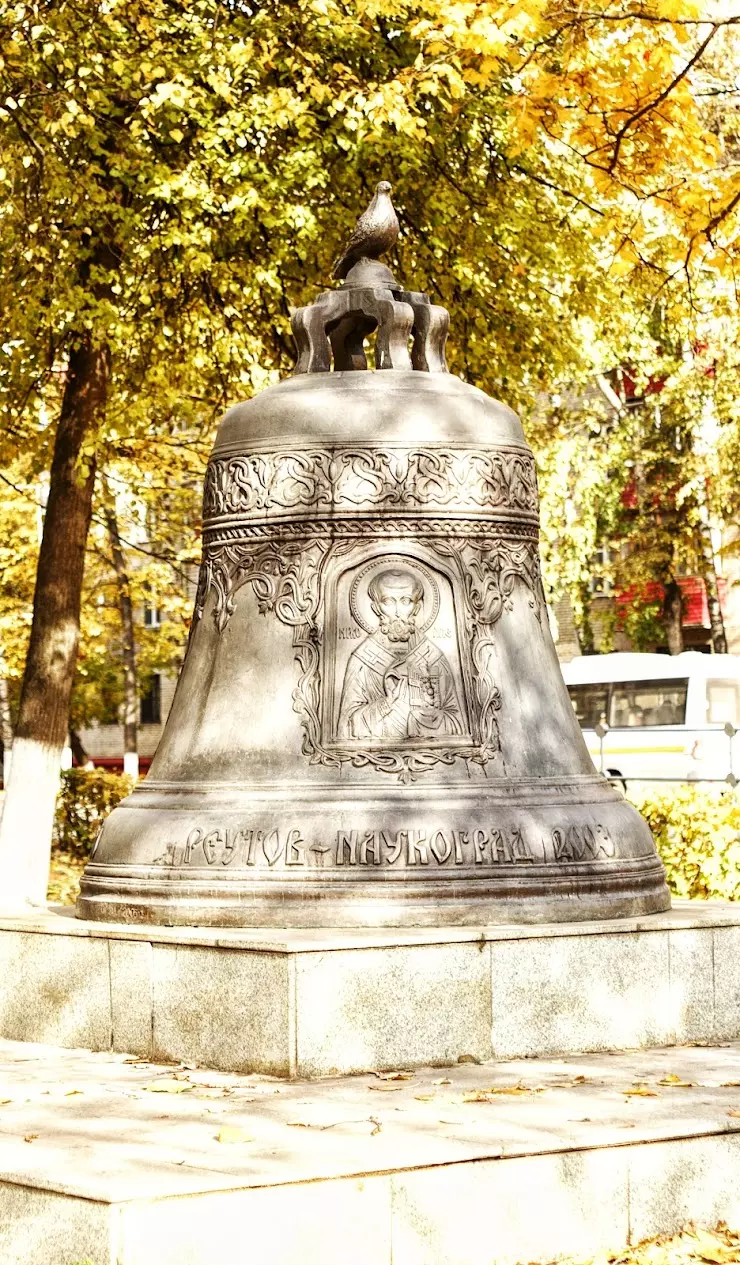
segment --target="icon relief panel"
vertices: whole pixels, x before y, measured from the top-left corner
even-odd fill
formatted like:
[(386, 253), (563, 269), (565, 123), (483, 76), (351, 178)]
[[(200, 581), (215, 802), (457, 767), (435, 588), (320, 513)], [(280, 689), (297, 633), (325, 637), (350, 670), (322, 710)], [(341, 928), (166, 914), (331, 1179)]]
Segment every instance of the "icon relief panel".
[(402, 555), (386, 555), (342, 572), (328, 600), (323, 738), (326, 745), (404, 750), (416, 747), (472, 745), (451, 584), (417, 559)]

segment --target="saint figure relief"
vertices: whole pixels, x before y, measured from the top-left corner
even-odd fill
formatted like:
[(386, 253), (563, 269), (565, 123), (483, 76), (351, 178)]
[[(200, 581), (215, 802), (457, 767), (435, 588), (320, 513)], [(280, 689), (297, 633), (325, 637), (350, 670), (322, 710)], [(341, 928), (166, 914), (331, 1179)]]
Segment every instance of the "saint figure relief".
[(391, 742), (407, 739), (438, 737), (463, 734), (465, 726), (452, 671), (445, 655), (415, 627), (424, 594), (423, 584), (412, 571), (401, 567), (382, 571), (373, 577), (367, 590), (373, 612), (378, 617), (378, 626), (351, 655), (345, 671), (338, 726), (338, 738), (355, 740), (380, 739)]

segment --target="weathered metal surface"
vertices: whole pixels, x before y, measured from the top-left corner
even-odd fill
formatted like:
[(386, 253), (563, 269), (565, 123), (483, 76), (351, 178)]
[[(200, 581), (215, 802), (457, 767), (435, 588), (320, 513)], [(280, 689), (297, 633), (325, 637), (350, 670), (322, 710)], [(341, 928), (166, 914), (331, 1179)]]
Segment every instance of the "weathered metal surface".
[[(78, 911), (88, 918), (203, 925), (386, 926), (577, 920), (659, 911), (670, 905), (665, 879), (648, 827), (617, 789), (595, 774), (567, 694), (548, 627), (539, 568), (536, 468), (514, 412), (445, 371), (446, 314), (418, 293), (402, 291), (384, 265), (361, 258), (339, 288), (293, 316), (299, 355), (296, 375), (225, 414), (205, 479), (203, 555), (192, 635), (171, 713), (149, 776), (108, 818), (84, 875)], [(363, 338), (378, 324), (377, 372), (364, 372)]]

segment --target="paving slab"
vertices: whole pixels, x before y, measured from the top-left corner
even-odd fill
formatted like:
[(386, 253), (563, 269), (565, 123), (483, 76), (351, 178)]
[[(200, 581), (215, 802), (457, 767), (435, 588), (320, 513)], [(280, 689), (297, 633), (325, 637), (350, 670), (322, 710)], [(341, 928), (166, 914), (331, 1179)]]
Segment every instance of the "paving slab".
[(135, 1057), (0, 1040), (0, 1265), (66, 1265), (85, 1260), (101, 1265), (320, 1265), (503, 1265), (618, 1249), (628, 1241), (695, 1222), (740, 1224), (740, 1043), (483, 1063), (298, 1082), (141, 1061)]

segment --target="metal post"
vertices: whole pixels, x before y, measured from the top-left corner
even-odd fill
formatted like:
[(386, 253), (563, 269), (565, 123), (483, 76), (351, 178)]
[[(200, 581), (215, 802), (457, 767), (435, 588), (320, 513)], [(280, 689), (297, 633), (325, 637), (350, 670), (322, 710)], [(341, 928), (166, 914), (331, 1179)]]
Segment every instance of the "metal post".
[(605, 775), (604, 746), (604, 740), (608, 732), (609, 728), (605, 721), (599, 721), (593, 729), (599, 739), (600, 743), (600, 771), (603, 777)]

